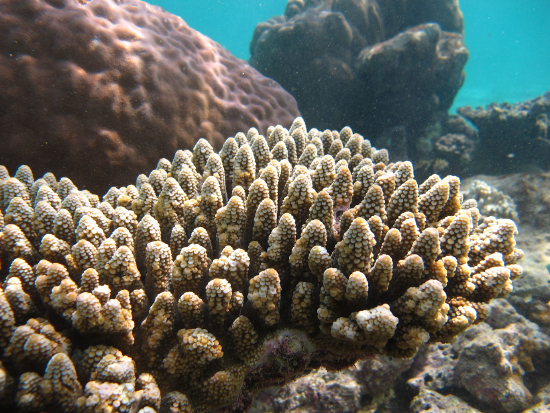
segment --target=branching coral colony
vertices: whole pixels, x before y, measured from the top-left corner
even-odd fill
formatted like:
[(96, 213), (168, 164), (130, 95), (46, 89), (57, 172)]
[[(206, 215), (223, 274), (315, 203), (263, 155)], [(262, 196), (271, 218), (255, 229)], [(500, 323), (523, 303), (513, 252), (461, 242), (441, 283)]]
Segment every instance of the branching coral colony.
[(481, 217), (474, 200), (461, 200), (458, 177), (434, 175), (418, 186), (411, 162), (389, 163), (388, 151), (374, 149), (368, 140), (346, 127), (340, 132), (307, 130), (302, 119), (297, 117), (290, 129), (270, 127), (266, 138), (253, 129), (228, 139), (217, 155), (206, 140), (199, 140), (192, 151), (178, 150), (172, 162), (163, 158), (149, 175), (138, 175), (136, 185), (110, 189), (103, 198), (77, 189), (68, 178), (56, 179), (50, 172), (35, 181), (29, 166), (21, 166), (11, 178), (5, 168), (0, 169), (0, 206), (2, 213), (0, 244), (3, 283), (0, 292), (0, 396), (2, 404), (18, 411), (138, 412), (246, 411), (255, 390), (297, 378), (308, 367), (344, 368), (375, 353), (401, 357), (413, 357), (420, 345), (430, 341), (446, 342), (489, 315), (489, 300), (506, 295), (523, 269), (515, 263), (524, 255), (515, 246), (516, 225), (510, 220)]

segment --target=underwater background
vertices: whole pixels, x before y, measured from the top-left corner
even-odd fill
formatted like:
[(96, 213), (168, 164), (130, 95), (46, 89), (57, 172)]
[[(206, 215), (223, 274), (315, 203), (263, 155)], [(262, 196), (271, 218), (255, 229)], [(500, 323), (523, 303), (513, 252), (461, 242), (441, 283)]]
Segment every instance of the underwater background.
[(550, 413), (550, 47), (550, 0), (153, 0), (153, 6), (142, 0), (0, 0), (0, 413), (230, 413)]
[[(465, 21), (465, 43), (471, 53), (466, 68), (466, 80), (455, 100), (450, 113), (455, 113), (457, 107), (468, 105), (473, 107), (482, 106), (495, 102), (516, 102), (528, 100), (545, 93), (550, 87), (550, 54), (548, 50), (550, 43), (550, 1), (546, 0), (461, 0), (460, 5)], [(277, 15), (283, 15), (287, 0), (246, 1), (242, 0), (154, 0), (150, 3), (158, 5), (166, 10), (183, 18), (191, 27), (215, 40), (237, 57), (246, 60), (250, 58), (249, 43), (256, 24)]]

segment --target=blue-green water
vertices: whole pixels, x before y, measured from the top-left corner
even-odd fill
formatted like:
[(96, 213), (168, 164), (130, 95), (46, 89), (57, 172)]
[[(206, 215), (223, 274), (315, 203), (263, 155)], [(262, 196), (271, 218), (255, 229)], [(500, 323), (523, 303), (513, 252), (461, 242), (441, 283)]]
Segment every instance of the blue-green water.
[[(466, 82), (456, 98), (454, 108), (468, 104), (474, 106), (506, 101), (513, 102), (527, 100), (539, 95), (550, 89), (550, 0), (461, 0), (460, 5), (464, 15), (466, 43), (470, 52), (470, 58), (466, 68)], [(273, 16), (283, 14), (287, 0), (153, 0), (152, 2), (181, 17), (192, 27), (215, 40), (238, 57), (247, 60), (249, 56), (249, 43), (256, 24)]]
[(459, 2), (465, 21), (465, 40), (470, 53), (470, 59), (466, 67), (466, 81), (455, 101), (455, 107), (468, 104), (474, 106), (503, 101), (513, 102), (526, 100), (542, 94), (550, 89), (550, 0), (467, 0)]
[(194, 29), (208, 36), (230, 51), (237, 57), (248, 60), (250, 56), (249, 46), (255, 26), (260, 22), (267, 20), (275, 15), (283, 15), (287, 0), (256, 0), (252, 1), (246, 0), (153, 0), (148, 2), (162, 7), (166, 10), (181, 17)]

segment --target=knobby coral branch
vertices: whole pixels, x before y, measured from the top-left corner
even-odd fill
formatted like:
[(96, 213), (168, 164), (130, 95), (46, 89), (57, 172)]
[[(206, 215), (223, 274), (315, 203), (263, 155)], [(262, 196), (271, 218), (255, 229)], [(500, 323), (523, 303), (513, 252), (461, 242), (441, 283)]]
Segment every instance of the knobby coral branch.
[(517, 263), (524, 253), (515, 248), (516, 226), (512, 220), (481, 217), (474, 200), (462, 200), (459, 178), (433, 176), (419, 185), (410, 162), (390, 162), (387, 150), (374, 148), (369, 141), (346, 126), (341, 132), (308, 130), (300, 117), (289, 130), (280, 126), (270, 127), (266, 138), (253, 129), (229, 139), (218, 154), (202, 139), (192, 151), (177, 151), (172, 162), (163, 159), (149, 175), (139, 175), (135, 185), (110, 189), (103, 198), (77, 188), (68, 178), (56, 179), (51, 173), (35, 181), (29, 166), (22, 166), (12, 177), (0, 167), (0, 247), (2, 283), (0, 298), (0, 404), (19, 411), (59, 410), (64, 412), (133, 411), (246, 411), (255, 392), (263, 387), (283, 384), (302, 375), (306, 368), (343, 369), (372, 354), (412, 357), (424, 342), (447, 342), (488, 316), (488, 301), (508, 294), (523, 270)]

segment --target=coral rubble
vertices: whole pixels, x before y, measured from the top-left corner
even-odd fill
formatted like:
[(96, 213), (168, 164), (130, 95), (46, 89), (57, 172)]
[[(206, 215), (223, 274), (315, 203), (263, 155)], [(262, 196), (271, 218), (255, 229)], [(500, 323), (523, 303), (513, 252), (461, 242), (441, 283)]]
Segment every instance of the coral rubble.
[[(324, 129), (333, 125), (348, 125), (368, 137), (383, 134), (393, 135), (390, 140), (399, 141), (399, 130), (404, 131), (405, 147), (404, 152), (415, 150), (414, 136), (449, 109), (464, 80), (463, 69), (468, 58), (468, 51), (463, 41), (463, 17), (456, 0), (406, 0), (397, 2), (377, 0), (288, 0), (285, 14), (257, 24), (250, 46), (251, 64), (264, 74), (275, 79), (295, 97), (306, 121)], [(395, 152), (397, 159), (404, 160), (409, 158)]]
[(281, 123), (288, 126), (299, 113), (294, 99), (274, 81), (263, 76), (245, 62), (236, 58), (218, 44), (189, 27), (181, 18), (139, 0), (4, 0), (1, 6), (0, 33), (0, 126), (0, 163), (12, 168), (19, 166), (15, 162), (32, 164), (35, 172), (51, 171), (59, 175), (70, 175), (77, 185), (95, 191), (102, 191), (114, 184), (121, 185), (142, 171), (152, 168), (159, 158), (172, 155), (178, 148), (191, 148), (199, 138), (205, 138), (219, 150), (225, 138), (253, 125), (263, 133), (270, 124)]
[(434, 175), (424, 182), (416, 182), (412, 162), (390, 162), (388, 150), (373, 148), (369, 141), (347, 127), (340, 132), (307, 130), (303, 119), (297, 118), (288, 130), (281, 126), (267, 128), (267, 139), (254, 128), (227, 140), (218, 155), (206, 141), (198, 141), (193, 151), (179, 149), (171, 162), (163, 158), (149, 175), (138, 175), (135, 186), (113, 187), (102, 197), (80, 190), (67, 178), (57, 179), (50, 173), (36, 181), (29, 166), (21, 166), (11, 178), (6, 168), (0, 168), (1, 233), (0, 345), (1, 405), (21, 411), (169, 411), (246, 411), (258, 389), (290, 382), (312, 368), (342, 369), (377, 354), (402, 358), (412, 358), (424, 342), (446, 342), (488, 317), (490, 300), (508, 294), (523, 270), (517, 263), (524, 253), (515, 247), (516, 225), (510, 219), (482, 218), (474, 200), (462, 200), (459, 177)]

